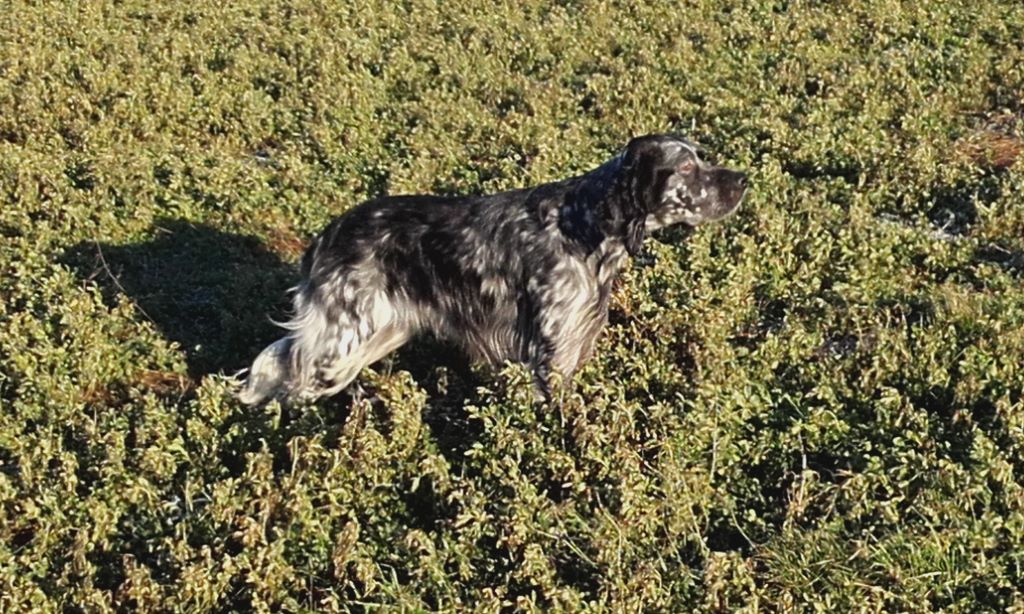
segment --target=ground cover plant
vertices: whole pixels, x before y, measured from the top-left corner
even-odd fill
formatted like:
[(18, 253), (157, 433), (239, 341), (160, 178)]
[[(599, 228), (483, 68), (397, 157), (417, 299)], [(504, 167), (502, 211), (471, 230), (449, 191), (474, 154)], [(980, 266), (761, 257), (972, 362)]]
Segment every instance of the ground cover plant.
[[(1024, 81), (1024, 5), (1018, 2), (519, 2), (162, 2), (7, 2), (0, 26), (0, 611), (530, 610), (659, 611), (1007, 611), (1024, 609), (1024, 368), (1024, 174), (1020, 160)], [(671, 232), (653, 238), (615, 294), (611, 324), (575, 388), (552, 406), (536, 407), (520, 369), (488, 377), (452, 360), (445, 346), (423, 339), (363, 375), (359, 390), (303, 407), (248, 409), (232, 399), (229, 376), (275, 336), (304, 242), (331, 218), (365, 198), (385, 193), (496, 191), (570, 176), (606, 160), (633, 134), (676, 130), (699, 140), (722, 162), (750, 170), (753, 188), (737, 217), (686, 238)]]

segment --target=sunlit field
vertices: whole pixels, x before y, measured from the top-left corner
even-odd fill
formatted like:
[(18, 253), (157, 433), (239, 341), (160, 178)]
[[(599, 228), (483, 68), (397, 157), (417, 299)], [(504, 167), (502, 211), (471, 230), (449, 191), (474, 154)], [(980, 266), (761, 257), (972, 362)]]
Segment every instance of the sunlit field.
[[(0, 14), (0, 603), (2, 612), (203, 611), (542, 611), (673, 612), (1024, 611), (1024, 4), (1017, 2), (527, 2), (498, 5), (482, 2), (20, 2)], [(365, 372), (348, 392), (312, 404), (247, 408), (234, 399), (231, 377), (278, 335), (304, 245), (329, 220), (371, 196), (407, 193), (474, 194), (528, 186), (585, 172), (617, 153), (633, 135), (668, 130), (698, 140), (719, 163), (747, 170), (753, 185), (738, 215), (686, 237), (673, 229), (654, 235), (616, 288), (609, 325), (588, 365), (552, 404), (535, 404), (526, 371), (485, 372), (436, 339), (420, 339)]]

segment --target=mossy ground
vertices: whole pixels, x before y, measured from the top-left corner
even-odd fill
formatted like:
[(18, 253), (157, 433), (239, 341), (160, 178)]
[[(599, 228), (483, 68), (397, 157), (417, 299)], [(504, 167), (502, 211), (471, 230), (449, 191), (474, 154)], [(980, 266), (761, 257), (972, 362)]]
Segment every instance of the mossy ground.
[[(1024, 608), (1024, 174), (1020, 160), (1024, 84), (1024, 5), (1018, 2), (521, 2), (169, 2), (6, 3), (0, 25), (0, 605), (3, 611), (398, 609), (402, 610), (799, 611), (1003, 611)], [(738, 216), (684, 240), (671, 230), (654, 238), (617, 291), (610, 324), (594, 359), (555, 407), (536, 407), (520, 370), (493, 377), (466, 370), (443, 345), (421, 340), (362, 376), (361, 392), (295, 408), (247, 409), (232, 399), (227, 378), (278, 334), (268, 317), (283, 318), (303, 242), (333, 217), (365, 198), (385, 193), (494, 191), (562, 178), (600, 164), (635, 134), (671, 130), (699, 139), (723, 162), (750, 170), (754, 187)]]

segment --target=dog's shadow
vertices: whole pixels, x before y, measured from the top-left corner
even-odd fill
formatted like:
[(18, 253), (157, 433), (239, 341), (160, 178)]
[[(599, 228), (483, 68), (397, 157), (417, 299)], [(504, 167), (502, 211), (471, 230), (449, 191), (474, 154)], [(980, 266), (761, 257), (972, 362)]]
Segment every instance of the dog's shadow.
[(297, 279), (296, 264), (286, 261), (270, 250), (256, 237), (225, 232), (208, 225), (173, 219), (162, 219), (153, 225), (152, 238), (137, 243), (115, 244), (85, 241), (68, 249), (60, 260), (83, 279), (92, 281), (100, 288), (108, 304), (116, 304), (119, 295), (127, 295), (168, 340), (177, 342), (186, 358), (190, 376), (197, 379), (208, 373), (242, 368), (263, 347), (281, 333), (269, 318), (270, 314), (281, 317), (288, 312), (287, 290)]
[[(191, 379), (198, 381), (204, 375), (217, 372), (232, 373), (247, 366), (264, 347), (283, 334), (270, 318), (286, 319), (291, 309), (287, 289), (298, 282), (297, 266), (272, 251), (257, 237), (222, 231), (211, 226), (175, 219), (161, 219), (152, 227), (151, 238), (141, 242), (122, 244), (86, 241), (69, 248), (60, 260), (82, 279), (97, 284), (108, 304), (114, 306), (122, 295), (127, 296), (167, 339), (176, 342), (185, 356)], [(463, 404), (475, 397), (477, 382), (468, 365), (452, 348), (428, 339), (418, 339), (373, 367), (385, 370), (407, 370), (431, 397), (423, 418), (444, 451), (460, 450), (468, 444), (471, 427)], [(346, 419), (353, 401), (353, 391), (347, 390), (331, 399), (321, 400), (322, 410), (338, 428)], [(274, 439), (303, 433), (304, 426), (290, 423), (293, 411), (288, 411)], [(273, 437), (270, 424), (254, 424), (249, 426), (263, 438)], [(359, 378), (356, 396), (363, 394)]]

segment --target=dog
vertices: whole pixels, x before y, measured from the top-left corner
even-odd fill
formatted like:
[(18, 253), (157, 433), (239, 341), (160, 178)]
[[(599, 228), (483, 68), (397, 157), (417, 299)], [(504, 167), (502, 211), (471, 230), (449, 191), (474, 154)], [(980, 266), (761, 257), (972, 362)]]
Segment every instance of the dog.
[(550, 400), (552, 372), (558, 371), (566, 382), (588, 358), (607, 319), (612, 285), (631, 257), (640, 253), (646, 234), (676, 224), (692, 228), (727, 217), (738, 208), (748, 187), (745, 173), (703, 162), (694, 143), (674, 135), (649, 135), (632, 139), (623, 151), (594, 170), (569, 179), (491, 195), (455, 197), (421, 195), (391, 196), (366, 201), (333, 220), (311, 243), (300, 262), (301, 281), (294, 294), (294, 317), (282, 325), (289, 333), (262, 351), (253, 363), (238, 395), (245, 404), (312, 399), (340, 392), (367, 366), (396, 350), (417, 334), (429, 333), (460, 346), (471, 359), (496, 366), (508, 361), (528, 364), (540, 396)]

